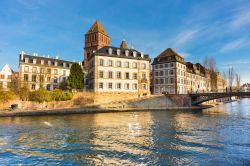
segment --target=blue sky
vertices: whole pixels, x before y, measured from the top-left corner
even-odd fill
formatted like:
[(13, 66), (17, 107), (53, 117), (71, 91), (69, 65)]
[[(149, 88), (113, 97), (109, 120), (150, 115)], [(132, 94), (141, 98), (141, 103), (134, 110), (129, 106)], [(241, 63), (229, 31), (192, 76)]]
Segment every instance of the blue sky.
[(250, 82), (250, 0), (205, 0), (201, 1), (195, 0), (168, 0), (163, 1), (147, 0), (83, 0), (5, 0), (0, 0), (0, 67), (7, 63), (14, 69), (18, 70), (18, 55), (22, 50), (31, 54), (35, 52), (41, 55), (59, 56), (62, 59), (79, 61), (83, 61), (84, 35), (97, 18), (101, 22), (111, 39), (111, 45), (118, 46), (123, 38), (127, 41), (128, 45), (149, 54), (152, 59), (166, 48), (171, 47), (183, 56), (187, 61), (198, 62), (202, 63), (205, 56), (210, 56), (215, 58), (217, 62), (217, 66), (220, 71), (226, 70), (229, 66), (233, 66), (237, 72), (241, 74), (242, 82)]

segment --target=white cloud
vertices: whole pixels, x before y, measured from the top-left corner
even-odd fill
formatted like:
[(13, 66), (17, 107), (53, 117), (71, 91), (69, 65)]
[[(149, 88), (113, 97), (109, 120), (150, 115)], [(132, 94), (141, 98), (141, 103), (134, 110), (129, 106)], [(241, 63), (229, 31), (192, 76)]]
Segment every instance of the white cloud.
[(222, 48), (221, 46), (220, 52), (223, 53), (231, 51), (237, 49), (241, 48), (245, 46), (249, 43), (245, 38), (241, 38), (236, 40), (235, 40), (225, 44)]
[(233, 18), (229, 25), (232, 29), (238, 29), (248, 25), (250, 25), (250, 13), (249, 9), (245, 10), (244, 10), (240, 12), (234, 16), (233, 17)]
[(192, 40), (196, 35), (199, 31), (199, 29), (189, 29), (191, 30), (186, 30), (180, 33), (174, 40), (174, 46), (176, 47), (180, 47), (185, 44)]

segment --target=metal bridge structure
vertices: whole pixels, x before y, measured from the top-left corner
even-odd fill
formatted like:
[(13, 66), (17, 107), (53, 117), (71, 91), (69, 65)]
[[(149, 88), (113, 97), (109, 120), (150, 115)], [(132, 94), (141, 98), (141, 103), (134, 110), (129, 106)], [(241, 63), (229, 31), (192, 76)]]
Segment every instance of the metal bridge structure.
[(195, 93), (187, 94), (190, 96), (191, 100), (191, 104), (193, 105), (197, 105), (210, 100), (218, 99), (223, 98), (236, 96), (237, 97), (250, 97), (250, 92), (217, 92), (215, 93)]

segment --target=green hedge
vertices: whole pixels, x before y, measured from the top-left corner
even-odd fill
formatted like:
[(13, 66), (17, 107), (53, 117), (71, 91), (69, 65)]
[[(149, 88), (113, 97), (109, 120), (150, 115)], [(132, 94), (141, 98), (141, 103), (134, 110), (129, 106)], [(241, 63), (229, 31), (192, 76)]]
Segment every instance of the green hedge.
[(17, 97), (14, 92), (10, 91), (0, 91), (0, 102), (7, 102), (7, 101), (16, 99)]
[(40, 89), (35, 91), (29, 92), (29, 100), (31, 101), (35, 101), (40, 103), (44, 102), (55, 101), (62, 101), (71, 100), (73, 96), (73, 94), (69, 92), (65, 92), (57, 89), (57, 90), (52, 91), (48, 91), (43, 89)]

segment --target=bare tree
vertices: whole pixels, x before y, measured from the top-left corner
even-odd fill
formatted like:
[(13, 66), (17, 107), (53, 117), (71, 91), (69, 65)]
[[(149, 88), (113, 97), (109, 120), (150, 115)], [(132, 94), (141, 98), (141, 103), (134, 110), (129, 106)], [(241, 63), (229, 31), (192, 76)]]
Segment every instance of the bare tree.
[(235, 78), (235, 72), (233, 67), (231, 67), (233, 66), (229, 67), (227, 72), (228, 76), (227, 75), (228, 81), (228, 85), (230, 89), (232, 88)]
[(217, 91), (218, 90), (217, 87), (217, 76), (216, 61), (213, 57), (208, 57), (207, 55), (204, 59), (203, 64), (204, 66), (207, 70), (209, 79), (210, 79), (211, 90), (213, 91)]
[(238, 90), (239, 91), (241, 87), (241, 78), (240, 74), (236, 73), (235, 76), (236, 81), (235, 79), (236, 83), (236, 90)]

